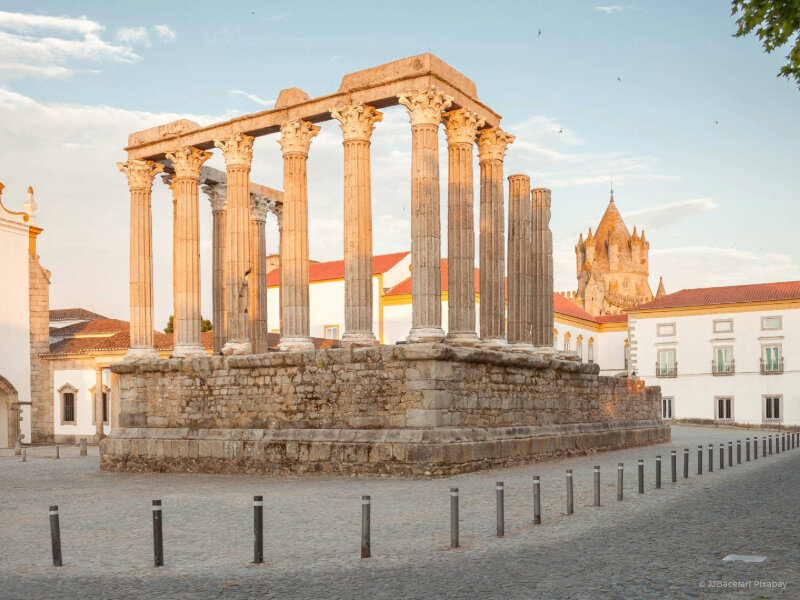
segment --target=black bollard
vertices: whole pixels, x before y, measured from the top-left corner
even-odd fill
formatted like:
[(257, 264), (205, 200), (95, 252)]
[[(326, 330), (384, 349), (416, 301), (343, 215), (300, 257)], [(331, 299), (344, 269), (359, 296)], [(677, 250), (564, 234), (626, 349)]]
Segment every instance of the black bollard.
[(617, 500), (622, 502), (623, 498), (623, 469), (624, 467), (621, 461), (618, 465), (617, 490)]
[(721, 443), (719, 449), (719, 466), (720, 470), (723, 470), (725, 465), (724, 464), (724, 445), (725, 444)]
[(741, 440), (737, 440), (737, 464), (741, 464), (742, 460), (741, 451)]
[(762, 436), (762, 457), (766, 457), (767, 455), (767, 436)]
[(754, 460), (758, 460), (758, 437), (754, 436), (753, 446), (754, 456)]
[(708, 471), (709, 473), (713, 472), (713, 444), (709, 444), (708, 451)]
[(258, 564), (263, 563), (263, 496), (259, 495), (255, 495), (253, 501), (254, 527), (254, 558), (253, 563)]
[(459, 547), (459, 492), (458, 488), (451, 488), (450, 493), (450, 498), (451, 510), (450, 521), (451, 535), (450, 548), (453, 549)]
[(594, 466), (594, 506), (598, 507), (601, 505), (600, 500), (600, 466)]
[(571, 516), (574, 512), (573, 491), (573, 475), (572, 470), (567, 470), (566, 475), (567, 497), (567, 514)]
[(728, 467), (732, 467), (733, 465), (733, 449), (732, 442), (728, 441)]
[(55, 448), (55, 457), (56, 459), (60, 459), (60, 446), (56, 445)]
[(697, 474), (702, 476), (703, 472), (703, 452), (702, 445), (698, 445), (698, 453), (697, 470)]
[(656, 474), (655, 472), (656, 486), (655, 484), (656, 489), (661, 489), (661, 457), (659, 454), (656, 458)]
[(686, 480), (689, 476), (689, 448), (685, 448), (684, 451), (684, 457), (683, 476)]
[(541, 507), (540, 484), (540, 480), (539, 476), (533, 476), (533, 523), (536, 525), (541, 524)]
[(504, 486), (503, 482), (496, 482), (496, 533), (497, 537), (504, 537)]
[(362, 495), (362, 521), (361, 544), (361, 557), (362, 559), (371, 557), (371, 497), (368, 495)]
[(745, 447), (745, 452), (746, 462), (750, 462), (750, 451), (751, 453), (750, 446), (750, 437), (746, 438)]
[(53, 562), (53, 566), (58, 567), (62, 567), (62, 558), (60, 534), (60, 528), (58, 506), (56, 505), (51, 505), (49, 509), (51, 534), (51, 542)]
[(769, 435), (768, 444), (768, 451), (769, 455), (772, 455), (773, 453), (773, 440), (772, 435)]
[(677, 451), (672, 449), (671, 454), (671, 475), (672, 483), (676, 483), (677, 479)]
[(163, 550), (162, 519), (162, 513), (161, 500), (152, 500), (153, 527), (154, 551), (154, 567), (160, 567), (164, 565)]
[(644, 494), (644, 462), (641, 458), (638, 461), (638, 494)]

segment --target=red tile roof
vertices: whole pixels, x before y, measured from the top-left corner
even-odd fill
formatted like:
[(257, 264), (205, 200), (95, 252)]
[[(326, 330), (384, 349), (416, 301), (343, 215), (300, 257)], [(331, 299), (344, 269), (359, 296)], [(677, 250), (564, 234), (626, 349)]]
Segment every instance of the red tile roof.
[[(411, 277), (409, 277), (387, 291), (385, 295), (403, 295), (411, 293)], [(441, 287), (442, 291), (448, 291), (448, 262), (446, 258), (441, 260)], [(479, 269), (475, 267), (474, 272), (475, 292), (480, 292)]]
[(641, 305), (628, 309), (629, 312), (658, 309), (753, 302), (764, 302), (785, 300), (800, 299), (800, 281), (783, 282), (689, 289), (675, 292)]
[(129, 329), (129, 322), (116, 319), (99, 318), (94, 320), (75, 323), (62, 328), (51, 328), (50, 335), (57, 337), (92, 336), (100, 336), (114, 333), (127, 332)]
[[(309, 282), (340, 279), (344, 278), (344, 260), (338, 260), (336, 261), (322, 262), (309, 264)], [(375, 275), (384, 273), (394, 266), (410, 252), (402, 252), (373, 256), (373, 274)], [(279, 285), (279, 269), (274, 269), (267, 274), (267, 287)]]
[(105, 319), (106, 317), (81, 308), (72, 308), (68, 309), (55, 309), (49, 311), (49, 321), (75, 320), (84, 320)]

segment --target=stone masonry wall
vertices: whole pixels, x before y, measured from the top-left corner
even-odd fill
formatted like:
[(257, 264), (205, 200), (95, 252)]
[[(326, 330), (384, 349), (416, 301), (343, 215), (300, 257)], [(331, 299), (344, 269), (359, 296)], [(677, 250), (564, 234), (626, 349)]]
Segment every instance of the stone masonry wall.
[(29, 255), (29, 300), (30, 322), (31, 424), (31, 440), (24, 440), (28, 443), (39, 443), (53, 441), (54, 425), (52, 379), (49, 361), (41, 359), (39, 354), (49, 352), (49, 299), (50, 273), (41, 266), (37, 256)]
[(521, 354), (452, 347), (441, 344), (414, 345), (323, 350), (303, 353), (274, 353), (254, 356), (138, 361), (111, 366), (119, 381), (120, 423), (102, 447), (102, 468), (113, 470), (157, 470), (233, 472), (297, 472), (442, 474), (537, 460), (560, 453), (585, 452), (669, 440), (669, 428), (659, 420), (660, 389), (645, 387), (642, 381), (597, 376), (598, 366)]

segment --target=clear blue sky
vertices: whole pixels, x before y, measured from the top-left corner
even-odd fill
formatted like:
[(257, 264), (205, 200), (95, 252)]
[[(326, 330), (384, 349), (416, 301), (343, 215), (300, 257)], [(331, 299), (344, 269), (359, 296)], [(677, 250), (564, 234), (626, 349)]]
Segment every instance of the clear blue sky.
[[(766, 56), (755, 39), (732, 39), (735, 26), (728, 1), (612, 2), (148, 2), (147, 3), (2, 1), (0, 8), (0, 86), (0, 179), (7, 187), (3, 201), (13, 209), (21, 205), (28, 184), (36, 189), (40, 212), (42, 262), (53, 271), (52, 306), (79, 305), (127, 319), (127, 190), (114, 161), (123, 160), (127, 133), (186, 115), (204, 123), (267, 108), (282, 88), (299, 86), (313, 97), (335, 91), (343, 74), (430, 50), (476, 82), (480, 98), (503, 116), (503, 127), (519, 137), (507, 154), (506, 173), (530, 173), (534, 184), (552, 187), (557, 289), (575, 289), (574, 248), (578, 233), (596, 225), (607, 203), (612, 168), (617, 202), (629, 226), (645, 227), (651, 246), (651, 287), (663, 273), (668, 292), (687, 287), (800, 278), (800, 257), (796, 231), (800, 210), (800, 92), (790, 82), (774, 77), (786, 52)], [(393, 108), (373, 138), (376, 253), (408, 248), (407, 220), (408, 132), (402, 111)], [(338, 128), (330, 123), (312, 147), (309, 166), (312, 259), (341, 258), (341, 154)], [(166, 193), (159, 181), (154, 196), (158, 322), (170, 312), (170, 215)], [(280, 154), (273, 139), (259, 140), (253, 179), (280, 188)], [(210, 216), (204, 214), (204, 272), (209, 273)], [(203, 284), (206, 301), (210, 292), (209, 274)], [(64, 17), (44, 22), (36, 16)]]

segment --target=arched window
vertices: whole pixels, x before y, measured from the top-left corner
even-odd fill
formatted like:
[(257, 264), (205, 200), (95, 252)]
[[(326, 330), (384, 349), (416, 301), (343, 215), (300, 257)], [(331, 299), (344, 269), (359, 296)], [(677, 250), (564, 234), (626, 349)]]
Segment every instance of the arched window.
[(78, 389), (73, 385), (66, 383), (59, 388), (61, 415), (60, 421), (62, 425), (69, 424), (73, 425), (77, 424), (77, 399)]
[(583, 360), (582, 359), (583, 336), (582, 335), (578, 335), (576, 339), (576, 351), (578, 355), (579, 359)]
[(569, 332), (564, 333), (564, 342), (563, 349), (566, 351), (570, 350), (570, 344), (571, 336)]
[[(108, 417), (109, 413), (108, 408), (109, 388), (104, 383), (102, 392), (103, 404), (103, 423), (108, 425), (109, 421)], [(96, 408), (96, 393), (95, 395), (96, 385), (89, 388), (90, 395), (92, 399), (92, 424), (96, 426), (96, 417), (97, 413)]]
[(593, 345), (594, 341), (592, 337), (590, 337), (588, 341), (587, 358), (587, 359), (589, 363), (593, 363), (594, 362), (593, 349)]

